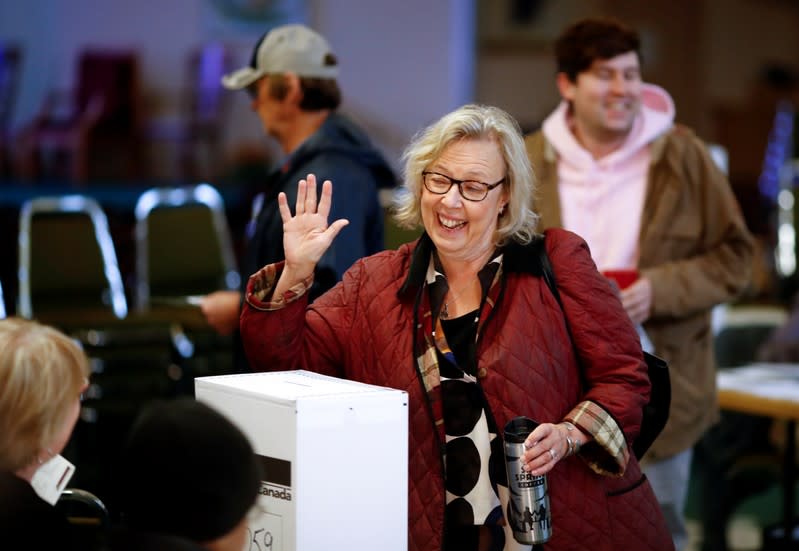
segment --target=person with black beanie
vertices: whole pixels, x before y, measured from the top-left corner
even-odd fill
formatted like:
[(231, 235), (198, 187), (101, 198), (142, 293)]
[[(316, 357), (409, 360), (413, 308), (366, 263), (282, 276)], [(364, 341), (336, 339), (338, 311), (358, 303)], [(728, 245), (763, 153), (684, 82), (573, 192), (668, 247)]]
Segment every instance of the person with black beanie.
[(145, 409), (134, 424), (124, 449), (121, 472), (118, 478), (122, 524), (113, 531), (111, 545), (112, 551), (242, 551), (247, 537), (247, 514), (255, 505), (262, 478), (260, 467), (252, 447), (245, 435), (227, 418), (209, 406), (191, 399), (179, 399), (171, 401), (154, 403)]

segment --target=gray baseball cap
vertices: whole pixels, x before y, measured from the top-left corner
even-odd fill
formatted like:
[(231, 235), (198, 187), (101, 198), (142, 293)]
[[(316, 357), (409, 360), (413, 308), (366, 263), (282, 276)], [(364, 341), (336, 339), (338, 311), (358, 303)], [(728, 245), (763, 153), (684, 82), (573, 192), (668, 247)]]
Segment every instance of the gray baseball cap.
[(330, 64), (329, 57), (332, 53), (329, 43), (320, 35), (302, 24), (291, 24), (274, 28), (264, 35), (256, 45), (249, 66), (241, 68), (222, 77), (222, 83), (226, 88), (238, 90), (248, 86), (266, 74), (292, 72), (301, 77), (322, 78), (337, 78), (338, 67), (334, 57)]

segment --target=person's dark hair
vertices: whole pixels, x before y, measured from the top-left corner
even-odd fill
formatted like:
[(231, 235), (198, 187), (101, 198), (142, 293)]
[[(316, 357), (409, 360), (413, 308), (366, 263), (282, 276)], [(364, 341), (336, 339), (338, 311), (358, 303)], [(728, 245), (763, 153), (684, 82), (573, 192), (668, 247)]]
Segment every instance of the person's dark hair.
[(596, 59), (606, 60), (633, 51), (640, 55), (640, 39), (637, 32), (615, 19), (609, 18), (587, 18), (579, 21), (566, 28), (555, 42), (555, 54), (557, 65), (557, 71), (565, 74), (571, 82), (575, 82), (579, 73), (588, 70)]
[(260, 464), (248, 439), (227, 417), (210, 406), (187, 397), (173, 400), (154, 402), (144, 409), (135, 422), (125, 445), (121, 463), (122, 480), (125, 486), (120, 503), (127, 523), (134, 529), (145, 532), (156, 532), (184, 538), (197, 542), (207, 542), (223, 537), (241, 522), (255, 503), (261, 486), (262, 473)]
[[(304, 111), (334, 110), (338, 108), (341, 102), (341, 92), (336, 79), (300, 77), (300, 84), (303, 96), (299, 107)], [(274, 74), (269, 77), (269, 92), (272, 97), (278, 100), (284, 99), (288, 91), (286, 80), (282, 74)]]

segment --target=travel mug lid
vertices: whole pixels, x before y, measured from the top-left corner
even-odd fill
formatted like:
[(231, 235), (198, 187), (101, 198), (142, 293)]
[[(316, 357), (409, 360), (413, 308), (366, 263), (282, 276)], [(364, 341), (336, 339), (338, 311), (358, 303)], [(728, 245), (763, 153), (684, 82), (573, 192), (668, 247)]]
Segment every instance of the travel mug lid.
[(522, 416), (520, 416), (510, 420), (505, 426), (504, 431), (505, 441), (517, 444), (522, 444), (530, 433), (538, 426), (537, 422), (529, 418)]

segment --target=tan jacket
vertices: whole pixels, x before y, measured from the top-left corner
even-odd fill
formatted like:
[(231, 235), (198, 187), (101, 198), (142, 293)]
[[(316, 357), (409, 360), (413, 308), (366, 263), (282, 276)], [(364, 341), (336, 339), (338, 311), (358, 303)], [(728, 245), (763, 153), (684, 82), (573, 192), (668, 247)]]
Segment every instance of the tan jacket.
[[(645, 457), (650, 460), (665, 458), (692, 447), (706, 429), (718, 419), (715, 360), (713, 355), (710, 311), (714, 305), (731, 300), (745, 290), (750, 281), (753, 260), (754, 244), (728, 182), (711, 159), (701, 141), (688, 129), (679, 126), (651, 143), (651, 161), (639, 240), (640, 248), (639, 271), (652, 282), (653, 297), (651, 318), (643, 325), (657, 353), (669, 363), (672, 388), (671, 412), (668, 424)], [(526, 137), (527, 150), (538, 181), (538, 191), (534, 207), (541, 215), (541, 229), (562, 226), (557, 181), (557, 155), (541, 132)]]

